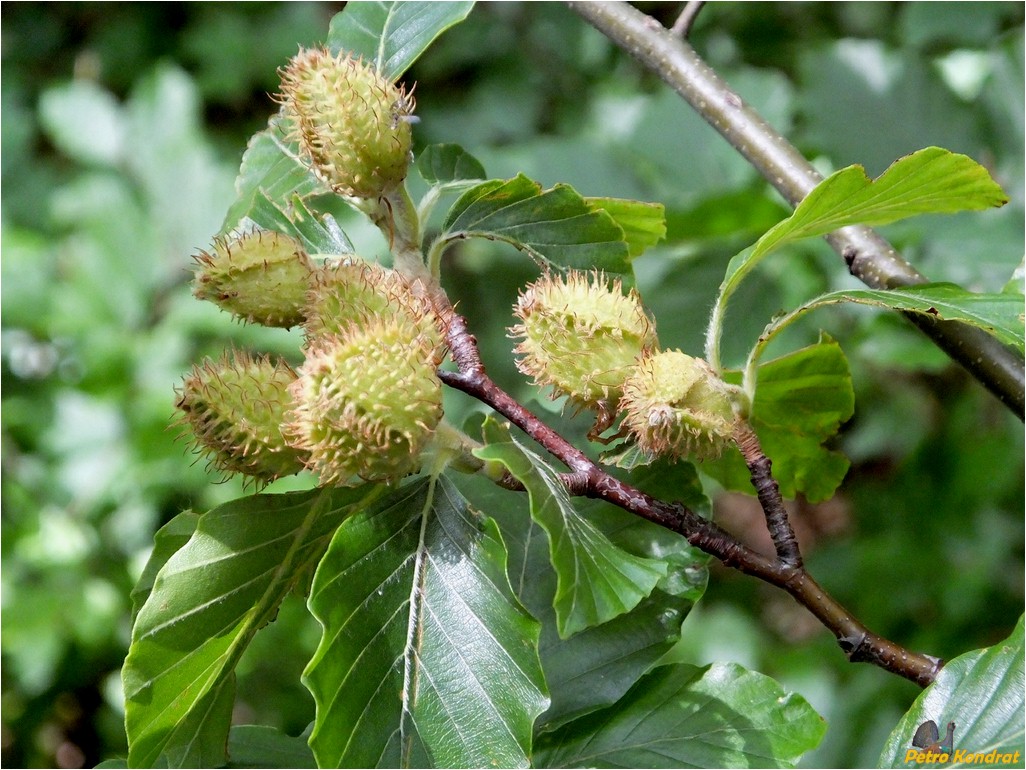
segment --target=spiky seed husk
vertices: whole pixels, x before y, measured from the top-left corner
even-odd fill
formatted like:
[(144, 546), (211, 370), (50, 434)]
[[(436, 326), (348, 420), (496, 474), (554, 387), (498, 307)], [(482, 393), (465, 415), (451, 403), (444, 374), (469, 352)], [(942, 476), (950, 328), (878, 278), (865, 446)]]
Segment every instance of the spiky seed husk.
[(271, 231), (257, 231), (214, 240), (213, 253), (203, 251), (196, 255), (197, 269), (194, 284), (194, 294), (197, 298), (211, 301), (242, 319), (267, 326), (288, 328), (303, 322), (305, 299), (314, 266), (299, 242), (289, 236)]
[(689, 356), (678, 350), (655, 353), (643, 359), (624, 384), (620, 407), (624, 412), (623, 425), (636, 440), (639, 447), (651, 454), (678, 458), (712, 459), (719, 456), (730, 441), (733, 433), (735, 418), (729, 391), (704, 360)]
[(338, 193), (363, 198), (376, 198), (386, 194), (406, 178), (412, 141), (410, 116), (415, 106), (413, 96), (379, 75), (373, 67), (345, 53), (334, 55), (326, 48), (302, 49), (280, 73), (282, 82), (279, 100), (284, 106), (285, 117), (290, 127), (290, 138), (297, 140), (301, 151), (317, 174)]
[(633, 289), (625, 295), (619, 280), (609, 283), (603, 273), (572, 271), (564, 277), (547, 275), (525, 289), (519, 297), (513, 312), (522, 322), (510, 329), (511, 336), (522, 339), (514, 351), (522, 356), (516, 363), (520, 371), (532, 377), (538, 385), (552, 385), (554, 398), (565, 393), (574, 404), (587, 407), (616, 403), (620, 396), (623, 383), (641, 356), (656, 348), (657, 339), (654, 327), (643, 308), (638, 295)]
[(435, 316), (429, 299), (397, 271), (363, 261), (348, 260), (336, 263), (327, 263), (315, 272), (307, 295), (305, 328), (308, 340), (331, 334), (341, 335), (348, 327), (369, 317), (385, 317), (398, 314), (405, 315), (415, 324), (435, 351), (434, 358), (436, 365), (442, 361), (442, 336), (435, 321)]
[(304, 453), (288, 445), (280, 430), (290, 403), (289, 385), (296, 379), (296, 374), (284, 361), (273, 362), (267, 357), (256, 358), (244, 352), (225, 353), (218, 361), (207, 360), (201, 365), (196, 365), (185, 378), (176, 403), (182, 422), (190, 428), (201, 451), (208, 456), (211, 466), (227, 474), (241, 473), (264, 482), (297, 473), (305, 468)]
[(292, 390), (294, 406), (284, 431), (292, 442), (309, 453), (308, 466), (319, 476), (320, 484), (342, 486), (356, 483), (357, 479), (393, 481), (419, 468), (419, 456), (442, 417), (442, 386), (436, 374), (433, 351), (415, 324), (403, 315), (367, 318), (361, 323), (351, 325), (340, 335), (328, 334), (313, 340)]

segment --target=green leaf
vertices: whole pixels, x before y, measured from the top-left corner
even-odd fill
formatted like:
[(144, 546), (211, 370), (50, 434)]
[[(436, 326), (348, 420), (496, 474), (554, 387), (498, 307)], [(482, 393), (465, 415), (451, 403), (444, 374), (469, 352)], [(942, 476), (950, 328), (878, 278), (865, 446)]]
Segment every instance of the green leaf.
[(204, 748), (202, 765), (222, 764), (233, 699), (235, 666), (254, 634), (272, 618), (302, 573), (320, 557), (332, 533), (354, 506), (374, 497), (380, 487), (363, 487), (354, 489), (251, 496), (222, 505), (201, 516), (193, 537), (170, 557), (158, 573), (151, 592), (137, 617), (123, 674), (130, 765), (151, 767), (163, 753), (172, 765), (195, 764), (197, 747)]
[(841, 424), (850, 418), (854, 409), (854, 396), (850, 372), (846, 358), (839, 344), (827, 335), (823, 333), (817, 343), (768, 362), (759, 368), (760, 375), (752, 410), (752, 417), (762, 425), (780, 430), (791, 430), (824, 441), (836, 433)]
[[(528, 611), (543, 623), (539, 652), (553, 701), (537, 723), (536, 730), (549, 730), (617, 701), (680, 640), (680, 624), (705, 591), (710, 556), (689, 545), (683, 537), (615, 506), (595, 500), (579, 501), (579, 512), (614, 544), (632, 553), (665, 562), (669, 569), (654, 591), (629, 612), (579, 632), (565, 641), (560, 639), (553, 604), (558, 579), (550, 561), (548, 540), (543, 529), (525, 514), (526, 498), (523, 493), (506, 491), (478, 475), (459, 477), (458, 483), (475, 506), (497, 521), (509, 551), (509, 576), (518, 597)], [(668, 499), (677, 499), (708, 518), (713, 507), (703, 493), (696, 469), (691, 464), (661, 462), (632, 475), (630, 482), (646, 492)]]
[(650, 203), (632, 200), (609, 198), (584, 198), (590, 210), (601, 210), (607, 212), (622, 229), (627, 243), (630, 257), (634, 259), (666, 236), (666, 225), (665, 206), (660, 203)]
[[(1024, 749), (1023, 719), (1026, 708), (1024, 701), (1024, 623), (1022, 615), (1008, 639), (992, 647), (963, 654), (946, 664), (933, 684), (922, 692), (888, 738), (879, 761), (879, 767), (914, 767), (925, 766), (907, 753), (913, 748), (912, 739), (918, 727), (928, 720), (935, 721), (943, 738), (948, 722), (955, 722), (953, 755), (943, 763), (964, 766), (1022, 766)], [(928, 766), (938, 766), (936, 760)]]
[(439, 240), (442, 245), (470, 237), (479, 237), (507, 242), (538, 260), (563, 268), (587, 269), (596, 268), (615, 274), (631, 274), (628, 246), (623, 230), (608, 213), (600, 209), (592, 210), (585, 199), (569, 186), (559, 185), (545, 191), (536, 183), (521, 174), (510, 180), (490, 180), (466, 191), (456, 202), (447, 214)]
[(473, 7), (473, 2), (426, 3), (422, 2), (352, 2), (331, 19), (327, 45), (335, 54), (342, 49), (373, 63), (380, 74), (391, 82), (397, 80), (431, 44), (439, 35), (465, 18)]
[(284, 207), (297, 197), (302, 198), (312, 195), (331, 192), (328, 186), (320, 180), (300, 157), (297, 144), (286, 140), (280, 117), (273, 116), (267, 128), (255, 134), (249, 141), (236, 182), (236, 199), (230, 208), (222, 226), (221, 233), (227, 233), (236, 228), (244, 218), (251, 216), (261, 197), (278, 207)]
[(236, 199), (230, 208), (221, 229), (222, 234), (252, 225), (292, 236), (300, 241), (309, 254), (353, 254), (354, 247), (331, 214), (318, 214), (310, 210), (305, 201), (309, 197), (330, 192), (329, 187), (315, 175), (300, 156), (297, 143), (286, 140), (280, 117), (276, 116), (270, 120), (268, 128), (254, 135), (250, 140), (236, 180)]
[[(824, 446), (854, 413), (854, 393), (849, 366), (841, 347), (827, 335), (821, 335), (820, 342), (758, 366), (758, 382), (753, 399), (750, 420), (759, 438), (763, 450), (773, 463), (773, 474), (784, 497), (793, 498), (800, 492), (813, 502), (829, 499), (843, 480), (850, 464), (843, 455)], [(729, 488), (753, 493), (749, 472), (736, 448), (717, 461), (704, 463), (703, 468)]]
[(683, 664), (661, 666), (643, 679), (614, 706), (570, 723), (540, 738), (535, 757), (535, 767), (636, 767), (659, 768), (698, 767), (793, 767), (804, 753), (816, 747), (827, 729), (824, 721), (800, 695), (785, 693), (778, 683), (768, 677), (731, 663), (700, 668)]
[(769, 341), (785, 328), (809, 311), (828, 305), (848, 302), (888, 308), (932, 316), (938, 320), (950, 320), (959, 321), (983, 329), (1005, 343), (1024, 350), (1023, 296), (1009, 293), (979, 294), (967, 291), (953, 284), (939, 283), (914, 286), (891, 290), (879, 290), (867, 289), (838, 291), (819, 296), (775, 320), (768, 325), (750, 354), (747, 366), (750, 370)]
[(224, 763), (225, 757), (226, 734), (229, 728), (235, 701), (235, 673), (231, 672), (220, 677), (212, 687), (202, 695), (181, 721), (176, 724), (165, 740), (161, 758), (171, 768), (198, 768), (219, 766)]
[(506, 575), (506, 551), (495, 524), (475, 513), (446, 478), (418, 480), (396, 490), (373, 507), (347, 520), (338, 530), (315, 576), (308, 604), (324, 629), (322, 640), (303, 677), (318, 706), (311, 745), (321, 767), (413, 766), (418, 767), (516, 767), (528, 765), (534, 719), (546, 708), (545, 685), (537, 655), (538, 626), (517, 602)]
[(54, 145), (72, 159), (87, 163), (115, 164), (122, 160), (126, 150), (128, 127), (125, 113), (113, 95), (92, 80), (82, 78), (49, 88), (40, 96), (39, 111), (41, 125)]
[(489, 421), (485, 426), (487, 445), (474, 453), (483, 459), (501, 462), (527, 488), (532, 516), (548, 535), (551, 562), (557, 574), (557, 586), (553, 603), (556, 613), (559, 636), (565, 639), (584, 629), (604, 623), (631, 610), (650, 594), (656, 585), (667, 573), (667, 564), (660, 560), (637, 557), (617, 547), (598, 529), (575, 509), (567, 491), (553, 470), (541, 458), (510, 435), (507, 429)]
[[(679, 640), (682, 621), (706, 589), (708, 556), (692, 546), (681, 536), (606, 503), (591, 500), (580, 503), (579, 512), (615, 544), (633, 554), (667, 562), (668, 574), (634, 609), (603, 624), (586, 629), (565, 640), (559, 637), (553, 604), (558, 578), (551, 564), (546, 533), (524, 512), (528, 502), (524, 494), (505, 490), (479, 476), (461, 476), (457, 482), (466, 491), (472, 503), (497, 521), (510, 553), (508, 570), (514, 590), (524, 605), (542, 624), (539, 652), (552, 700), (550, 707), (537, 721), (536, 730), (551, 730), (569, 720), (616, 702)], [(670, 464), (661, 462), (632, 476), (632, 483), (652, 494), (680, 500), (705, 516), (711, 515), (711, 504), (704, 495), (694, 467), (687, 463)]]
[(197, 528), (200, 515), (192, 511), (184, 511), (160, 528), (154, 536), (154, 547), (138, 581), (131, 593), (134, 619), (152, 591), (154, 581), (157, 575), (171, 556), (187, 543)]
[(418, 205), (418, 217), (423, 224), (428, 222), (436, 204), (444, 193), (459, 193), (476, 186), (487, 176), (481, 163), (457, 144), (435, 144), (425, 148), (417, 158), (417, 167), (422, 178), (431, 186)]
[(836, 172), (815, 187), (797, 207), (792, 215), (766, 233), (757, 244), (757, 254), (764, 253), (786, 242), (827, 234), (841, 227), (854, 224), (879, 226), (920, 214), (950, 213), (999, 207), (1008, 202), (1008, 197), (984, 167), (969, 157), (936, 147), (928, 147), (897, 160), (875, 180), (870, 180), (861, 166), (851, 166)]
[(450, 183), (486, 179), (484, 167), (474, 156), (466, 152), (459, 144), (436, 144), (426, 147), (417, 158), (416, 165), (419, 172), (426, 182), (432, 185), (446, 185)]
[(858, 224), (876, 226), (921, 214), (978, 210), (1004, 205), (1008, 199), (983, 166), (968, 157), (935, 147), (929, 147), (897, 160), (876, 180), (870, 180), (861, 166), (851, 166), (836, 172), (816, 186), (796, 208), (792, 215), (769, 230), (750, 248), (735, 256), (730, 262), (717, 299), (706, 345), (707, 358), (718, 365), (718, 342), (725, 306), (738, 285), (765, 256), (785, 244), (801, 239), (827, 234), (845, 226)]
[(226, 767), (237, 768), (317, 768), (316, 762), (306, 740), (302, 737), (291, 737), (274, 728), (258, 725), (238, 725), (231, 728), (228, 740), (228, 751), (229, 761)]
[(355, 250), (352, 244), (335, 219), (330, 214), (316, 215), (310, 210), (299, 196), (293, 196), (287, 207), (272, 201), (261, 191), (255, 197), (253, 206), (248, 213), (246, 220), (263, 229), (273, 230), (293, 237), (299, 240), (308, 254), (333, 255), (352, 254)]

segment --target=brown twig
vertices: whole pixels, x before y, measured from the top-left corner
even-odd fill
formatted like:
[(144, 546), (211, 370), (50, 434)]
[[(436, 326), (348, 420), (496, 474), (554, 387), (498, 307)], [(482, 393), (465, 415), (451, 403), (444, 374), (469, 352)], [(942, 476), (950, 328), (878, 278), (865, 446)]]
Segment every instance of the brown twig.
[(768, 530), (775, 547), (777, 555), (782, 564), (799, 569), (803, 568), (803, 563), (798, 542), (790, 522), (778, 484), (771, 474), (771, 461), (762, 451), (757, 435), (746, 423), (740, 422), (735, 429), (734, 439), (750, 471), (751, 480), (765, 515)]
[[(607, 473), (576, 447), (530, 412), (487, 376), (475, 338), (468, 332), (465, 319), (457, 314), (439, 288), (433, 297), (437, 311), (446, 328), (446, 337), (457, 371), (438, 370), (443, 382), (485, 403), (504, 416), (570, 469), (560, 476), (571, 493), (606, 501), (682, 535), (692, 545), (713, 556), (726, 565), (783, 589), (809, 610), (835, 635), (841, 648), (852, 662), (869, 662), (925, 686), (933, 681), (943, 662), (936, 658), (911, 652), (895, 643), (873, 634), (815, 582), (804, 569), (796, 541), (784, 514), (782, 526), (784, 534), (774, 537), (778, 552), (778, 558), (769, 558), (749, 548), (714, 523), (703, 518), (679, 502), (670, 503), (656, 499)], [(769, 477), (768, 459), (765, 465), (754, 461), (753, 482), (758, 475), (768, 501), (774, 494), (782, 507), (775, 481), (772, 490), (761, 482), (763, 475)], [(757, 445), (750, 455), (762, 454)], [(777, 520), (777, 514), (768, 514), (767, 518)]]

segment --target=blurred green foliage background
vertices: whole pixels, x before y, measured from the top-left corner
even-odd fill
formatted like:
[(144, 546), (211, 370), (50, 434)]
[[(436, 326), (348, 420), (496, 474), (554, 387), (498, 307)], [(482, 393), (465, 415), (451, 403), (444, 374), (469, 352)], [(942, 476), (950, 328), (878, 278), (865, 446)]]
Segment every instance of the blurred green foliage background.
[[(237, 481), (217, 485), (171, 428), (175, 387), (192, 363), (231, 344), (297, 357), (299, 333), (240, 326), (189, 296), (190, 255), (206, 247), (221, 225), (246, 140), (274, 111), (275, 71), (299, 46), (323, 40), (337, 3), (7, 4), (2, 7), (2, 734), (2, 765), (85, 767), (124, 751), (119, 671), (130, 634), (130, 595), (156, 528), (186, 507), (201, 510), (244, 493)], [(544, 183), (569, 182), (582, 193), (662, 201), (668, 212), (669, 237), (636, 263), (639, 288), (657, 318), (662, 344), (698, 353), (709, 306), (729, 257), (787, 213), (779, 197), (671, 92), (561, 4), (483, 3), (418, 62), (405, 80), (418, 82), (417, 143), (460, 142), (497, 178), (523, 172)], [(1023, 608), (1023, 431), (1020, 423), (900, 318), (861, 308), (814, 314), (788, 341), (812, 341), (822, 328), (840, 341), (852, 363), (858, 410), (840, 440), (854, 464), (839, 496), (825, 505), (794, 505), (811, 572), (871, 628), (914, 649), (947, 657), (1003, 639)], [(1000, 211), (912, 220), (884, 232), (927, 276), (993, 292), (1008, 283), (1024, 252), (1024, 48), (1022, 3), (904, 3), (715, 3), (702, 10), (691, 40), (728, 81), (825, 172), (860, 162), (875, 176), (900, 155), (935, 143), (987, 164), (1013, 201)], [(805, 763), (824, 766), (873, 765), (885, 738), (918, 689), (876, 669), (849, 666), (827, 634), (785, 595), (721, 568), (686, 626), (676, 657), (698, 663), (732, 659), (769, 674), (806, 696), (831, 724), (826, 741)], [(237, 721), (275, 724), (297, 735), (312, 717), (312, 701), (298, 680), (319, 631), (295, 601), (259, 636), (242, 666)], [(525, 398), (533, 395), (513, 366), (505, 333), (517, 288), (537, 274), (528, 259), (493, 244), (469, 244), (450, 258), (444, 281), (473, 324), (493, 377)], [(737, 362), (772, 314), (824, 290), (853, 286), (840, 260), (821, 243), (798, 245), (762, 267), (731, 315), (725, 357)], [(746, 499), (723, 495), (717, 513), (728, 527), (758, 543), (759, 513)], [(342, 221), (357, 248), (368, 255), (385, 250), (380, 237), (355, 218)], [(669, 25), (680, 5), (654, 2), (641, 7)], [(454, 415), (474, 408), (454, 395), (448, 407)], [(271, 492), (309, 484), (303, 478), (279, 481)]]

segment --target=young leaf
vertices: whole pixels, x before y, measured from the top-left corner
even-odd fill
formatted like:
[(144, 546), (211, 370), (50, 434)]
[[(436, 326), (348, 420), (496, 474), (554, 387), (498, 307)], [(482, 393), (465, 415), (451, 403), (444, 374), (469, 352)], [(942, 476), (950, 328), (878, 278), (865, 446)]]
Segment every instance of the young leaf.
[(634, 259), (666, 236), (665, 206), (660, 203), (650, 203), (625, 199), (603, 198), (585, 198), (586, 205), (593, 211), (600, 210), (607, 212), (623, 230), (628, 247), (630, 257)]
[[(947, 723), (955, 722), (953, 754), (948, 759), (953, 765), (1022, 766), (1024, 741), (1023, 716), (1026, 705), (1024, 701), (1024, 623), (1021, 615), (1016, 627), (1006, 640), (992, 647), (963, 654), (946, 664), (933, 684), (922, 692), (888, 738), (879, 761), (879, 767), (924, 767), (909, 753), (913, 748), (912, 739), (918, 727), (928, 720), (934, 721), (941, 736), (945, 736)], [(929, 766), (937, 766), (936, 758)]]
[(436, 144), (426, 147), (417, 158), (416, 167), (425, 181), (432, 185), (446, 185), (450, 183), (486, 179), (484, 167), (474, 156), (467, 152), (459, 144)]
[[(758, 382), (753, 399), (750, 420), (759, 437), (763, 450), (773, 463), (773, 473), (784, 497), (793, 497), (800, 492), (813, 502), (829, 499), (840, 484), (849, 466), (848, 460), (842, 455), (823, 446), (854, 413), (854, 396), (851, 376), (846, 357), (838, 344), (827, 335), (822, 335), (818, 343), (758, 366)], [(703, 468), (729, 488), (752, 492), (749, 473), (739, 453), (735, 449), (717, 461), (704, 464)]]
[(950, 213), (999, 207), (1008, 202), (1008, 197), (984, 167), (969, 157), (936, 147), (928, 147), (896, 160), (877, 180), (870, 180), (861, 166), (851, 166), (833, 174), (814, 188), (798, 206), (792, 215), (765, 234), (758, 242), (757, 252), (766, 252), (785, 242), (826, 234), (844, 226), (855, 224), (878, 226), (920, 214)]
[[(896, 160), (877, 180), (870, 180), (861, 166), (851, 166), (836, 172), (815, 187), (796, 208), (792, 215), (771, 229), (759, 239), (747, 264), (737, 267), (745, 273), (766, 254), (788, 242), (826, 234), (845, 226), (857, 224), (878, 226), (921, 214), (952, 213), (969, 210), (979, 210), (1004, 205), (1008, 199), (1001, 187), (992, 179), (986, 169), (971, 158), (936, 147), (928, 147)], [(737, 273), (726, 280), (732, 285), (743, 276)]]
[(445, 477), (411, 482), (341, 525), (315, 575), (308, 606), (324, 627), (322, 640), (303, 677), (317, 704), (317, 716), (310, 743), (321, 767), (443, 767), (526, 766), (530, 755), (533, 722), (548, 704), (537, 654), (538, 626), (516, 601), (506, 575), (506, 551), (494, 523), (477, 515)]
[[(548, 540), (543, 530), (523, 511), (528, 502), (522, 493), (505, 490), (479, 476), (461, 476), (457, 482), (475, 506), (497, 521), (509, 551), (508, 573), (518, 598), (542, 624), (539, 652), (552, 700), (549, 709), (537, 720), (536, 731), (551, 730), (570, 720), (613, 704), (679, 640), (681, 624), (706, 587), (708, 556), (690, 546), (682, 536), (605, 503), (589, 500), (580, 504), (579, 512), (616, 545), (634, 554), (668, 562), (668, 576), (632, 610), (598, 626), (590, 627), (565, 640), (559, 637), (553, 604), (558, 578), (550, 562)], [(651, 493), (678, 499), (707, 516), (712, 506), (702, 493), (695, 468), (686, 463), (662, 463), (637, 473), (631, 481)]]
[(422, 2), (384, 2), (380, 1), (351, 3), (332, 18), (329, 29), (328, 46), (334, 53), (345, 50), (374, 64), (379, 73), (388, 80), (394, 81), (402, 75), (439, 35), (465, 18), (473, 8), (473, 2), (426, 3)]
[(535, 767), (636, 767), (659, 768), (698, 767), (794, 767), (801, 755), (817, 746), (827, 729), (824, 721), (800, 695), (785, 693), (776, 681), (731, 663), (700, 668), (683, 664), (661, 666), (645, 677), (614, 706), (582, 718), (540, 737), (535, 755)]
[(483, 459), (501, 462), (527, 488), (532, 516), (548, 535), (551, 562), (557, 574), (557, 586), (553, 603), (556, 613), (559, 636), (565, 639), (584, 629), (601, 624), (631, 610), (650, 593), (667, 572), (667, 562), (634, 556), (611, 543), (607, 537), (575, 509), (567, 491), (551, 468), (536, 454), (494, 423), (487, 423), (485, 427), (488, 444), (474, 453)]
[(354, 506), (378, 493), (376, 487), (251, 496), (222, 505), (201, 516), (191, 540), (173, 554), (158, 573), (151, 592), (138, 614), (123, 674), (130, 765), (151, 767), (163, 753), (172, 765), (194, 764), (197, 747), (206, 747), (201, 765), (222, 764), (233, 699), (235, 665), (256, 631), (269, 621), (304, 569), (320, 557), (332, 533)]
[(792, 215), (765, 233), (754, 245), (734, 257), (730, 262), (717, 299), (707, 338), (706, 357), (718, 367), (718, 339), (727, 302), (740, 283), (763, 258), (782, 245), (799, 239), (823, 235), (845, 226), (858, 224), (876, 226), (921, 214), (979, 210), (1006, 204), (1007, 197), (982, 166), (966, 156), (935, 147), (929, 147), (897, 160), (876, 180), (869, 180), (861, 166), (851, 166), (836, 172), (816, 186), (796, 208)]
[(1005, 343), (1024, 350), (1023, 296), (1009, 293), (979, 294), (967, 291), (953, 284), (938, 283), (913, 286), (891, 290), (846, 290), (829, 293), (813, 299), (769, 324), (750, 353), (746, 368), (746, 391), (753, 385), (752, 373), (759, 356), (766, 345), (780, 331), (811, 310), (828, 305), (849, 302), (929, 315), (939, 320), (957, 320), (983, 329)]
[(267, 128), (253, 135), (247, 146), (236, 182), (236, 199), (229, 209), (220, 232), (227, 233), (237, 227), (243, 219), (251, 214), (260, 195), (281, 208), (295, 198), (330, 192), (328, 188), (300, 158), (297, 144), (285, 140), (285, 131), (278, 116), (273, 116)]
[(631, 270), (628, 248), (623, 230), (607, 212), (590, 208), (585, 199), (569, 186), (559, 185), (545, 191), (536, 183), (521, 174), (510, 180), (491, 180), (468, 190), (457, 200), (446, 216), (442, 233), (431, 251), (443, 250), (448, 243), (470, 237), (479, 237), (506, 242), (535, 258), (561, 268), (589, 269), (594, 268), (613, 274), (630, 274)]

